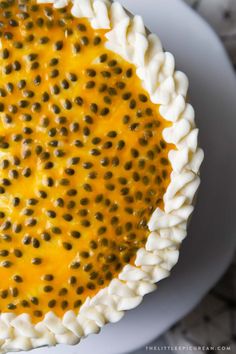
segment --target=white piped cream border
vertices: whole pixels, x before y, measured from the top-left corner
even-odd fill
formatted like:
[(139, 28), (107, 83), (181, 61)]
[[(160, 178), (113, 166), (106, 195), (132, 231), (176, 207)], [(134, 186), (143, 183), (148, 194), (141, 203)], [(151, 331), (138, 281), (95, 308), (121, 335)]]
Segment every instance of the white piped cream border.
[[(138, 250), (136, 259), (135, 266), (126, 265), (121, 272), (118, 279), (113, 279), (108, 287), (102, 290), (93, 298), (87, 298), (78, 315), (71, 311), (66, 312), (62, 319), (57, 317), (51, 312), (47, 313), (43, 320), (35, 325), (31, 323), (30, 316), (26, 314), (16, 315), (9, 313), (1, 313), (0, 318), (0, 353), (5, 353), (10, 351), (27, 350), (42, 346), (51, 346), (60, 343), (72, 345), (78, 343), (80, 339), (92, 333), (97, 333), (106, 323), (119, 321), (123, 316), (125, 311), (132, 309), (139, 305), (144, 295), (156, 289), (155, 283), (169, 276), (171, 268), (178, 262), (180, 244), (186, 236), (187, 221), (193, 210), (193, 199), (200, 182), (198, 173), (203, 157), (203, 151), (197, 146), (198, 130), (195, 125), (193, 108), (186, 100), (188, 85), (188, 80), (184, 73), (175, 70), (175, 63), (173, 55), (163, 51), (159, 38), (153, 34), (147, 34), (141, 16), (131, 18), (119, 3), (112, 3), (107, 0), (73, 0), (72, 12), (74, 16), (88, 18), (93, 28), (111, 29), (106, 34), (107, 39), (106, 47), (117, 53), (137, 67), (137, 73), (149, 95), (153, 103), (160, 105), (160, 112), (165, 119), (172, 122), (172, 126), (164, 130), (163, 135), (166, 142), (174, 144), (177, 148), (169, 153), (169, 157), (173, 170), (171, 174), (171, 181), (164, 196), (164, 211), (157, 209), (153, 214), (148, 225), (151, 232), (145, 247)], [(65, 7), (71, 0), (38, 0), (38, 3), (53, 3), (56, 8)]]

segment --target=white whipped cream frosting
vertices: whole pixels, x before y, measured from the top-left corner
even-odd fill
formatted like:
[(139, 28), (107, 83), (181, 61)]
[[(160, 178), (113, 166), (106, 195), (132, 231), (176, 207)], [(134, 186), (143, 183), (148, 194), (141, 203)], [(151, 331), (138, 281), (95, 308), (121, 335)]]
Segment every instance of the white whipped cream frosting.
[[(203, 152), (198, 146), (198, 130), (195, 125), (193, 108), (186, 100), (188, 85), (188, 80), (185, 74), (175, 70), (175, 61), (172, 53), (164, 52), (159, 38), (153, 34), (147, 34), (142, 18), (138, 16), (130, 17), (118, 2), (112, 3), (108, 0), (73, 0), (72, 12), (75, 17), (84, 17), (88, 19), (94, 29), (108, 29), (106, 47), (136, 66), (137, 74), (153, 103), (160, 105), (160, 112), (165, 119), (174, 123), (163, 131), (163, 137), (166, 142), (174, 144), (176, 149), (169, 152), (169, 159), (172, 166), (171, 180), (164, 197), (164, 211), (156, 208), (148, 224), (150, 232), (145, 248), (138, 250), (134, 266), (126, 265), (119, 275), (118, 279), (113, 279), (107, 287), (101, 290), (92, 298), (87, 298), (78, 314), (73, 311), (67, 311), (61, 319), (52, 312), (48, 312), (40, 323), (32, 324), (29, 314), (15, 315), (11, 313), (1, 313), (0, 318), (0, 353), (5, 353), (10, 351), (27, 350), (42, 346), (52, 346), (60, 343), (73, 345), (78, 343), (80, 339), (92, 333), (97, 333), (106, 323), (119, 321), (127, 310), (133, 309), (140, 304), (144, 295), (155, 290), (157, 282), (164, 278), (168, 277), (172, 268), (178, 261), (180, 244), (186, 236), (187, 222), (189, 217), (193, 210), (193, 200), (200, 182), (199, 169), (203, 159)], [(38, 0), (37, 3), (53, 3), (55, 8), (60, 8), (69, 4), (70, 0)]]

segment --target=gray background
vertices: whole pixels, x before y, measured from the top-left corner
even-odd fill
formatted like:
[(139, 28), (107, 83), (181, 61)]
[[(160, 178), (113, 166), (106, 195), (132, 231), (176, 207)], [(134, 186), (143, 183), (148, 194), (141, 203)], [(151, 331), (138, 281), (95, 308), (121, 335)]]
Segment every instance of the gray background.
[[(161, 347), (166, 346), (198, 345), (202, 346), (206, 344), (219, 345), (229, 345), (232, 353), (236, 353), (236, 256), (225, 275), (194, 310), (193, 312), (188, 315), (162, 336), (149, 344), (151, 348), (155, 346)], [(185, 2), (201, 15), (212, 26), (219, 36), (228, 52), (236, 71), (236, 0), (185, 0)], [(145, 347), (129, 354), (136, 354), (153, 353), (157, 351), (147, 350)], [(164, 352), (168, 354), (173, 353), (174, 350), (165, 349)], [(175, 352), (182, 353), (184, 352), (180, 349)], [(205, 354), (204, 350), (196, 352)], [(218, 350), (216, 353), (226, 352)]]

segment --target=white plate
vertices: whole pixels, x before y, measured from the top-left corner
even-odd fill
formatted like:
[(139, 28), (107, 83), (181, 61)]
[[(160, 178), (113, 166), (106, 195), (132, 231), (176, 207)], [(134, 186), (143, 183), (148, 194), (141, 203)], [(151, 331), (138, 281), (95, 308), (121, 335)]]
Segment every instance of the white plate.
[(161, 282), (158, 290), (154, 293), (145, 297), (144, 301), (137, 309), (128, 312), (122, 321), (114, 325), (107, 325), (99, 335), (90, 336), (75, 347), (59, 346), (55, 348), (43, 348), (34, 350), (34, 354), (119, 354), (126, 353), (144, 345), (162, 333), (192, 308), (221, 275), (230, 261), (235, 245), (236, 222), (235, 213), (235, 205), (236, 195), (235, 191), (236, 171), (235, 161), (236, 145), (236, 83), (235, 76), (222, 46), (216, 36), (206, 23), (185, 5), (178, 0), (122, 0), (123, 4), (134, 13), (143, 15), (146, 25), (154, 32), (159, 34), (165, 47), (175, 55), (179, 69), (184, 70), (190, 79), (191, 84), (190, 91), (191, 99), (197, 113), (197, 123), (200, 129), (201, 144), (205, 150), (206, 156), (202, 172), (202, 183), (195, 212), (193, 216), (187, 239), (182, 247), (180, 261), (173, 272), (170, 278)]

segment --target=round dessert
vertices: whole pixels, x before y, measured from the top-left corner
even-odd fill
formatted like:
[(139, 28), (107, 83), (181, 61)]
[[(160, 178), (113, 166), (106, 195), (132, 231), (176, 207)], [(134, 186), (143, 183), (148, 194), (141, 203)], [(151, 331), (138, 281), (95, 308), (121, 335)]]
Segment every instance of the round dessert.
[(198, 131), (195, 126), (193, 109), (185, 100), (188, 83), (185, 75), (174, 71), (173, 55), (164, 52), (156, 35), (147, 35), (140, 17), (130, 18), (119, 4), (103, 0), (76, 0), (72, 3), (64, 0), (46, 1), (6, 0), (0, 2), (0, 32), (1, 38), (0, 61), (1, 70), (0, 85), (0, 231), (0, 347), (3, 352), (14, 350), (26, 350), (40, 346), (61, 343), (75, 344), (84, 336), (98, 331), (106, 322), (119, 320), (126, 310), (133, 308), (141, 302), (143, 295), (154, 290), (156, 282), (169, 275), (169, 271), (177, 261), (179, 245), (186, 235), (187, 220), (193, 209), (192, 202), (199, 183), (198, 171), (204, 154), (197, 146)]

